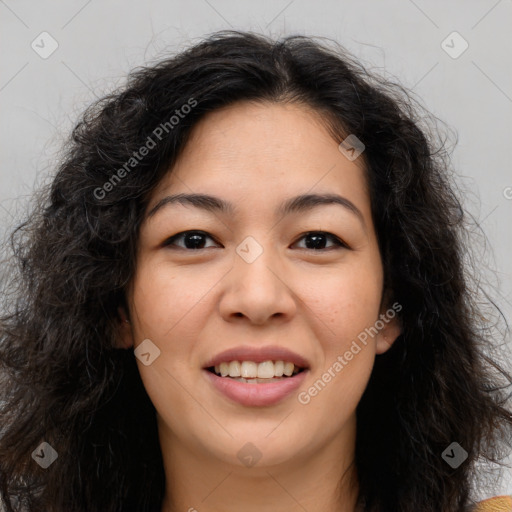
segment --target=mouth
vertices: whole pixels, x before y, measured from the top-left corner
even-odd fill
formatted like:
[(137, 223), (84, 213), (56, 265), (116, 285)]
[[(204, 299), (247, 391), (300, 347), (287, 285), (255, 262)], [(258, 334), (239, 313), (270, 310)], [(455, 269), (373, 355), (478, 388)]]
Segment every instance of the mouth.
[(223, 362), (214, 366), (207, 367), (206, 370), (221, 378), (226, 378), (231, 379), (237, 382), (252, 384), (266, 384), (283, 380), (288, 379), (306, 370), (306, 368), (297, 365), (292, 362), (279, 360), (275, 361), (270, 360), (257, 363), (253, 361), (235, 361)]
[(259, 362), (251, 361), (242, 361), (232, 360), (203, 368), (203, 374), (216, 393), (231, 402), (235, 402), (246, 407), (266, 407), (275, 405), (290, 397), (301, 385), (309, 372), (309, 368), (299, 366), (291, 362), (279, 360), (275, 361), (271, 360)]
[(246, 346), (233, 347), (218, 354), (204, 364), (202, 373), (217, 395), (247, 407), (255, 407), (270, 406), (285, 400), (303, 383), (310, 370), (310, 363), (302, 356), (282, 346)]

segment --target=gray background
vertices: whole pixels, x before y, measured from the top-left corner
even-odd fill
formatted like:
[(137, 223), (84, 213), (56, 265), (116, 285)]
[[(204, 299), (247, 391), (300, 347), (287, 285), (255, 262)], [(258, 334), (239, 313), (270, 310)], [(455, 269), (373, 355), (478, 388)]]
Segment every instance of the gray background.
[[(52, 1), (0, 0), (0, 42), (1, 46), (0, 87), (0, 225), (3, 233), (23, 216), (25, 200), (37, 185), (47, 180), (59, 156), (60, 145), (74, 124), (77, 116), (91, 101), (120, 85), (128, 70), (164, 55), (166, 50), (174, 52), (216, 30), (230, 28), (251, 30), (275, 36), (295, 33), (330, 37), (338, 41), (370, 67), (397, 79), (414, 92), (428, 109), (455, 129), (459, 138), (452, 159), (468, 210), (486, 233), (485, 250), (477, 259), (484, 269), (489, 265), (493, 272), (487, 274), (488, 287), (508, 320), (512, 316), (512, 265), (511, 254), (512, 174), (509, 166), (512, 128), (512, 78), (510, 56), (512, 52), (512, 0), (434, 1), (417, 0), (351, 1), (272, 0), (255, 2), (228, 0), (153, 0), (145, 2), (133, 0), (84, 0)], [(457, 59), (445, 52), (441, 43), (456, 30), (470, 46)], [(58, 44), (58, 49), (44, 60), (31, 46), (33, 40), (43, 52), (50, 48), (50, 40), (40, 33), (47, 31)], [(512, 494), (512, 471), (506, 471), (505, 478), (496, 489), (487, 488), (486, 496), (500, 491)], [(463, 43), (452, 36), (446, 40), (452, 54), (460, 50)]]

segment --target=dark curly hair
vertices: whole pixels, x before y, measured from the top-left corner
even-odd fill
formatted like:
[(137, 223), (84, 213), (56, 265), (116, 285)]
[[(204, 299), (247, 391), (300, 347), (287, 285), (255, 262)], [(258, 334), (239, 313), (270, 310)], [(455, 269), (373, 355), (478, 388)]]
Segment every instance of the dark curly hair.
[[(133, 351), (116, 348), (120, 306), (126, 305), (125, 293), (135, 271), (139, 228), (151, 194), (180, 154), (194, 126), (209, 112), (240, 101), (295, 102), (321, 113), (333, 136), (338, 141), (354, 133), (367, 147), (363, 155), (375, 227), (384, 269), (386, 294), (403, 306), (399, 316), (403, 332), (389, 351), (378, 356), (368, 385), (357, 409), (356, 467), (359, 484), (359, 503), (367, 512), (460, 512), (472, 501), (478, 462), (500, 462), (510, 446), (512, 419), (505, 392), (512, 379), (489, 354), (498, 347), (488, 315), (499, 310), (494, 305), (483, 311), (479, 281), (472, 277), (468, 217), (461, 206), (451, 179), (448, 153), (432, 116), (402, 86), (368, 71), (342, 48), (297, 35), (275, 41), (251, 33), (231, 31), (217, 33), (175, 56), (132, 71), (124, 87), (91, 105), (74, 129), (55, 177), (38, 192), (32, 213), (10, 236), (12, 254), (4, 263), (3, 307), (0, 344), (1, 395), (0, 400), (0, 493), (6, 511), (85, 512), (160, 511), (165, 483), (154, 409), (140, 378)], [(30, 456), (43, 440), (60, 454), (49, 470), (42, 470)], [(454, 470), (440, 455), (454, 441), (468, 452), (467, 460)], [(142, 159), (134, 157), (150, 138), (156, 143)]]

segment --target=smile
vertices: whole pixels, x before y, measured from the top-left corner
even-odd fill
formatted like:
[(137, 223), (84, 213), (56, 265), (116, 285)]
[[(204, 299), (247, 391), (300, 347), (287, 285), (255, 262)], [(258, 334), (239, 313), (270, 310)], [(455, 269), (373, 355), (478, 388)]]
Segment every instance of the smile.
[(223, 396), (246, 407), (255, 407), (270, 406), (280, 402), (297, 390), (304, 380), (309, 370), (297, 366), (290, 362), (278, 361), (266, 361), (259, 363), (248, 361), (229, 361), (203, 370), (203, 373), (215, 390)]
[(289, 377), (304, 370), (292, 362), (284, 361), (272, 361), (271, 360), (258, 363), (251, 361), (239, 361), (223, 362), (208, 369), (214, 372), (217, 376), (233, 378), (238, 381), (242, 382), (259, 383), (264, 383), (270, 380)]

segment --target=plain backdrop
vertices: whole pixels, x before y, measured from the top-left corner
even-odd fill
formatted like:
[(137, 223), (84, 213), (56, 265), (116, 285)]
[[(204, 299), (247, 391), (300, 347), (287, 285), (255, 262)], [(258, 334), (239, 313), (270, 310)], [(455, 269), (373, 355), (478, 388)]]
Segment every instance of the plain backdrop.
[[(511, 0), (390, 0), (342, 1), (284, 0), (260, 1), (210, 0), (75, 0), (61, 1), (0, 0), (0, 163), (0, 223), (2, 234), (22, 218), (26, 197), (54, 171), (61, 144), (75, 123), (79, 113), (94, 100), (120, 85), (130, 69), (175, 52), (217, 30), (233, 28), (254, 31), (277, 37), (290, 34), (301, 34), (327, 37), (338, 41), (370, 68), (395, 78), (415, 93), (426, 107), (456, 131), (459, 140), (451, 158), (463, 189), (465, 205), (487, 237), (485, 257), (481, 264), (491, 266), (490, 281), (493, 295), (507, 319), (511, 318), (512, 306), (512, 236), (512, 174), (510, 168), (512, 121), (512, 62)], [(512, 471), (506, 471), (497, 491), (512, 494)]]

